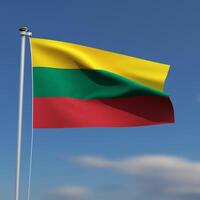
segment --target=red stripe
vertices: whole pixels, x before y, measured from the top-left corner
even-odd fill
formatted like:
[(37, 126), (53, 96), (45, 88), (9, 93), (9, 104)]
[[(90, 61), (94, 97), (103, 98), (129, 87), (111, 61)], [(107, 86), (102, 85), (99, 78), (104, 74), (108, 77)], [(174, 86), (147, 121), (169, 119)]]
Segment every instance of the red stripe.
[(76, 127), (109, 127), (132, 126), (137, 126), (158, 124), (167, 123), (174, 123), (174, 117), (173, 108), (170, 100), (168, 97), (152, 96), (139, 96), (137, 97), (131, 97), (112, 99), (84, 100), (72, 98), (59, 98), (55, 97), (49, 98), (34, 98), (34, 128), (53, 128)]

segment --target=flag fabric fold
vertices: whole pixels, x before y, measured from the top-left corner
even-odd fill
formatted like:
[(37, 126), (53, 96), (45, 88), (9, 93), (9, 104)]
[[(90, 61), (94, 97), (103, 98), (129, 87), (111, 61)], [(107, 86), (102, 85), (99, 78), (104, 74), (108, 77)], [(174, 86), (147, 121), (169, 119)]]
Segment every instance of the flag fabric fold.
[(102, 50), (71, 43), (35, 38), (31, 38), (31, 45), (33, 72), (33, 121), (34, 128), (55, 128), (78, 127), (112, 127), (137, 126), (170, 123), (174, 123), (174, 114), (172, 104), (168, 96), (164, 91), (164, 86), (170, 65), (163, 64)]

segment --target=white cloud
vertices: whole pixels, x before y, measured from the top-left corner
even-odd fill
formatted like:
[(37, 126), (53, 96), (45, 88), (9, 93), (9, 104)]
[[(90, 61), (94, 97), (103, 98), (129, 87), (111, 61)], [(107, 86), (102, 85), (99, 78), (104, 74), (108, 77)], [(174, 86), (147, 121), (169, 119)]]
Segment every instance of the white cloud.
[(78, 156), (73, 158), (73, 161), (79, 164), (92, 167), (99, 168), (104, 168), (128, 174), (136, 177), (142, 191), (153, 197), (160, 195), (164, 198), (165, 197), (172, 197), (175, 199), (179, 199), (184, 197), (184, 199), (198, 199), (200, 198), (200, 162), (192, 162), (188, 160), (175, 157), (165, 156), (150, 156), (130, 157), (125, 159), (117, 160), (111, 160), (99, 157), (93, 156)]
[(113, 161), (110, 161), (106, 159), (100, 157), (92, 156), (82, 155), (84, 156), (77, 156), (72, 158), (72, 160), (78, 163), (83, 165), (90, 166), (98, 168), (109, 168), (113, 166)]
[(57, 188), (55, 190), (51, 192), (51, 195), (60, 197), (70, 199), (85, 199), (90, 196), (90, 191), (87, 187), (79, 186), (65, 186)]

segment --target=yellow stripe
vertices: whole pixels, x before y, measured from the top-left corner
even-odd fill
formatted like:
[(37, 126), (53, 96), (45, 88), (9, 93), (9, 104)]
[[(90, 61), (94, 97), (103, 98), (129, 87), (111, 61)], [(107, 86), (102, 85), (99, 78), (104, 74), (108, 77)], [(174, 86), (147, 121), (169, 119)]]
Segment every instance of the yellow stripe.
[(169, 65), (163, 64), (132, 57), (111, 52), (88, 47), (66, 42), (35, 38), (31, 38), (32, 55), (32, 59), (33, 67), (36, 66), (55, 68), (74, 69), (84, 69), (101, 70), (105, 70), (117, 74), (144, 85), (158, 90), (163, 91), (165, 79), (166, 79), (169, 68)]

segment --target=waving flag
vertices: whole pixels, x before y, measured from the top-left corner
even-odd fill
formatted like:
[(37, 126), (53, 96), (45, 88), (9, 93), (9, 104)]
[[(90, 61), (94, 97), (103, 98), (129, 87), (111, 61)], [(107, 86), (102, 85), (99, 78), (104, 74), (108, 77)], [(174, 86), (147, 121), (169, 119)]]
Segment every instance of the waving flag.
[(154, 62), (128, 56), (106, 51), (71, 43), (49, 40), (45, 39), (31, 38), (33, 73), (33, 89), (34, 99), (33, 106), (34, 128), (54, 128), (77, 127), (109, 127), (132, 126), (137, 126), (170, 123), (174, 123), (174, 116), (172, 104), (167, 94), (163, 91), (166, 78), (169, 70), (169, 65)]

